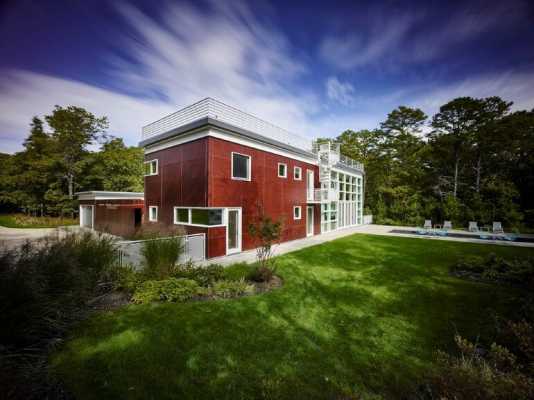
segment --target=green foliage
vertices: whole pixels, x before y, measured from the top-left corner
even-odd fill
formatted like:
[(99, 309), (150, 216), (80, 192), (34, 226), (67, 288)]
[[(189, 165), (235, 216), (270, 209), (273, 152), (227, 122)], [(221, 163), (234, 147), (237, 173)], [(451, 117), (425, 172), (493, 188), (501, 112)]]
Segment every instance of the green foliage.
[(475, 274), (483, 279), (488, 280), (522, 286), (532, 289), (534, 289), (534, 258), (532, 257), (509, 259), (502, 258), (492, 253), (485, 258), (479, 257), (466, 257), (461, 259), (452, 267), (452, 271), (460, 274), (464, 272)]
[(254, 222), (249, 224), (248, 229), (250, 236), (255, 240), (257, 257), (258, 262), (264, 267), (267, 268), (272, 262), (272, 246), (280, 240), (282, 227), (281, 221), (274, 221), (270, 216), (266, 215), (263, 206), (258, 205), (258, 212)]
[[(87, 313), (87, 301), (97, 295), (106, 287), (101, 284), (107, 283), (116, 260), (116, 249), (112, 239), (85, 233), (62, 236), (51, 236), (40, 242), (28, 242), (19, 249), (10, 251), (3, 248), (0, 252), (0, 344), (0, 371), (0, 381), (3, 387), (12, 387), (15, 394), (13, 398), (57, 398), (53, 393), (57, 389), (49, 379), (46, 361), (49, 353), (61, 339), (72, 324), (82, 318)], [(3, 381), (9, 376), (9, 382)]]
[[(52, 112), (44, 117), (51, 131), (45, 131), (44, 123), (40, 118), (34, 117), (30, 126), (30, 132), (24, 143), (24, 150), (13, 155), (3, 155), (0, 173), (0, 207), (33, 215), (73, 215), (77, 210), (77, 203), (73, 197), (73, 192), (80, 190), (142, 191), (143, 185), (143, 154), (141, 149), (134, 147), (126, 147), (121, 139), (110, 138), (105, 132), (108, 124), (106, 117), (97, 117), (85, 109), (73, 106), (63, 107), (56, 106)], [(99, 152), (90, 152), (89, 147), (98, 143), (103, 143)]]
[(216, 264), (211, 264), (204, 266), (198, 266), (191, 262), (176, 267), (172, 274), (176, 278), (185, 278), (190, 279), (196, 281), (200, 285), (206, 287), (211, 285), (215, 282), (223, 278), (224, 272), (224, 267), (220, 265)]
[[(486, 351), (475, 344), (457, 335), (455, 341), (459, 351), (460, 355), (451, 355), (440, 351), (437, 355), (437, 367), (430, 380), (431, 398), (467, 400), (501, 400), (510, 399), (525, 400), (534, 398), (534, 379), (531, 370), (529, 375), (517, 361), (517, 356), (508, 349), (495, 343)], [(530, 324), (523, 323), (529, 327), (530, 343), (534, 340), (534, 330)], [(534, 357), (526, 362), (534, 363)]]
[[(136, 398), (166, 398), (179, 393), (182, 399), (361, 399), (381, 395), (386, 399), (412, 398), (411, 394), (424, 375), (436, 367), (435, 348), (450, 349), (454, 346), (453, 336), (456, 330), (468, 339), (480, 335), (480, 342), (491, 344), (495, 339), (496, 328), (493, 314), (511, 316), (518, 310), (517, 299), (524, 298), (526, 292), (509, 286), (483, 284), (458, 279), (449, 274), (449, 268), (459, 257), (494, 252), (505, 259), (534, 256), (533, 248), (437, 241), (359, 234), (279, 256), (277, 260), (277, 273), (284, 279), (284, 286), (265, 295), (244, 297), (236, 301), (206, 301), (162, 304), (157, 307), (128, 307), (96, 316), (80, 326), (69, 340), (53, 358), (55, 372), (64, 380), (68, 388), (79, 399), (115, 399), (125, 392)], [(497, 341), (519, 357), (513, 346)]]
[(52, 228), (71, 225), (78, 225), (79, 221), (76, 219), (61, 217), (42, 217), (30, 216), (23, 214), (10, 214), (8, 215), (0, 215), (0, 226), (15, 228)]
[(272, 279), (273, 275), (273, 270), (270, 268), (266, 267), (259, 265), (261, 266), (256, 266), (252, 269), (248, 275), (248, 279), (255, 282), (268, 282)]
[(222, 273), (222, 279), (227, 280), (232, 280), (249, 279), (250, 274), (254, 267), (251, 265), (243, 262), (241, 263), (237, 263), (224, 267)]
[(231, 298), (253, 293), (255, 288), (243, 279), (237, 281), (233, 280), (222, 280), (215, 283), (212, 287), (212, 292), (216, 297), (225, 298)]
[(142, 245), (141, 253), (144, 261), (143, 268), (143, 274), (147, 277), (155, 279), (163, 279), (171, 276), (180, 257), (184, 251), (184, 246), (183, 239), (179, 237), (172, 237), (170, 238), (158, 238), (147, 240)]
[(128, 265), (122, 266), (117, 265), (109, 271), (109, 281), (113, 282), (113, 289), (125, 292), (132, 295), (135, 291), (146, 279), (142, 272), (138, 271), (133, 267)]
[(467, 226), (468, 221), (475, 220), (482, 224), (490, 224), (494, 221), (501, 221), (507, 230), (529, 229), (534, 224), (534, 195), (534, 111), (509, 112), (511, 104), (497, 97), (480, 98), (461, 97), (444, 104), (431, 120), (432, 131), (428, 136), (428, 141), (423, 140), (421, 131), (427, 116), (420, 110), (402, 106), (390, 113), (378, 130), (344, 131), (336, 139), (341, 145), (342, 153), (364, 163), (366, 172), (364, 180), (366, 206), (373, 215), (376, 223), (407, 225), (420, 224), (425, 218), (435, 221), (452, 220), (457, 227)]
[(195, 281), (190, 279), (180, 278), (169, 278), (164, 280), (149, 280), (142, 283), (137, 289), (132, 297), (132, 301), (137, 304), (148, 303), (157, 301), (168, 302), (182, 302), (204, 295), (207, 291), (203, 288)]

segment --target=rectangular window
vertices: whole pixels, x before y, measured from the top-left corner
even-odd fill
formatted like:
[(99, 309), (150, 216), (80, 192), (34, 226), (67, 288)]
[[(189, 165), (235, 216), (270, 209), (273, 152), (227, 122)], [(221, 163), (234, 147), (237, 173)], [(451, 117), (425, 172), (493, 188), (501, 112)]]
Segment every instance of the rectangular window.
[(302, 169), (299, 167), (295, 166), (294, 169), (294, 180), (302, 180)]
[(158, 207), (156, 206), (149, 206), (149, 221), (152, 222), (157, 222), (158, 218)]
[(232, 152), (231, 169), (231, 175), (232, 179), (237, 180), (242, 180), (251, 181), (251, 158), (250, 156)]
[(185, 223), (185, 224), (189, 223), (189, 209), (183, 208), (175, 208), (175, 223)]
[(145, 167), (145, 176), (150, 176), (159, 174), (158, 173), (158, 160), (156, 159), (154, 160), (147, 161), (144, 163)]
[(283, 163), (278, 163), (278, 177), (285, 178), (287, 177), (287, 165)]
[(191, 225), (207, 227), (223, 225), (223, 209), (201, 208), (192, 208), (174, 207), (174, 224), (180, 224)]
[(293, 210), (294, 216), (294, 220), (300, 220), (301, 218), (301, 206), (294, 206)]

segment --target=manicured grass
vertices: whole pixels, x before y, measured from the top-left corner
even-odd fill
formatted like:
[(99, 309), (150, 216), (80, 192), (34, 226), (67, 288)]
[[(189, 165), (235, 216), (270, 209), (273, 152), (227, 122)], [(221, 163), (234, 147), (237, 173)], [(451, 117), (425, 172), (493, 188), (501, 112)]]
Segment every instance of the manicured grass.
[(53, 228), (61, 226), (76, 225), (79, 223), (77, 219), (53, 217), (38, 217), (28, 216), (24, 214), (0, 214), (0, 226), (11, 228)]
[(62, 352), (52, 357), (55, 370), (79, 399), (149, 398), (210, 399), (253, 399), (257, 398), (288, 399), (336, 399), (348, 394), (381, 395), (387, 398), (397, 398), (410, 391), (433, 365), (433, 352), (437, 349), (451, 349), (455, 332), (471, 338), (481, 333), (481, 340), (491, 340), (494, 330), (491, 316), (495, 313), (510, 315), (515, 300), (523, 294), (509, 288), (460, 280), (449, 275), (448, 268), (460, 255), (494, 253), (510, 256), (534, 255), (532, 249), (377, 236), (356, 235), (279, 257), (278, 272), (286, 282), (282, 288), (262, 295), (232, 300), (178, 304), (157, 304), (128, 307), (118, 311), (99, 314), (80, 326)]

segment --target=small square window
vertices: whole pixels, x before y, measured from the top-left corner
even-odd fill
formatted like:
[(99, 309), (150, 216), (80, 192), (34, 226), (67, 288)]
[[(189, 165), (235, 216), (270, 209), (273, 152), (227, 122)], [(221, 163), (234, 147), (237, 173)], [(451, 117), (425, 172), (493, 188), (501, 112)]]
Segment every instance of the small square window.
[(157, 222), (158, 218), (158, 207), (156, 206), (149, 206), (149, 221), (152, 222)]
[(251, 158), (250, 156), (232, 152), (231, 169), (231, 175), (232, 179), (237, 180), (242, 180), (251, 181)]
[(188, 224), (189, 222), (189, 209), (185, 208), (175, 208), (175, 223), (183, 223)]
[(302, 169), (299, 167), (295, 166), (294, 169), (294, 180), (302, 180)]
[(294, 216), (294, 220), (300, 220), (301, 218), (301, 207), (299, 206), (294, 206), (293, 210)]
[(145, 176), (150, 176), (159, 174), (158, 173), (158, 160), (156, 159), (154, 160), (147, 161), (144, 163), (145, 167)]
[(285, 178), (287, 177), (287, 165), (283, 163), (278, 163), (278, 177)]

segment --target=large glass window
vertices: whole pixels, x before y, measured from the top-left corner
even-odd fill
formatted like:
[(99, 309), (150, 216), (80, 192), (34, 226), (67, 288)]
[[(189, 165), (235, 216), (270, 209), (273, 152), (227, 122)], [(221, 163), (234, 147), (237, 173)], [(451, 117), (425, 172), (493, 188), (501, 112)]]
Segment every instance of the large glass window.
[(251, 158), (250, 156), (237, 153), (232, 153), (232, 179), (239, 180), (251, 180)]
[(199, 208), (187, 208), (175, 207), (174, 212), (174, 220), (175, 224), (199, 225), (202, 226), (219, 226), (223, 224), (223, 209)]

